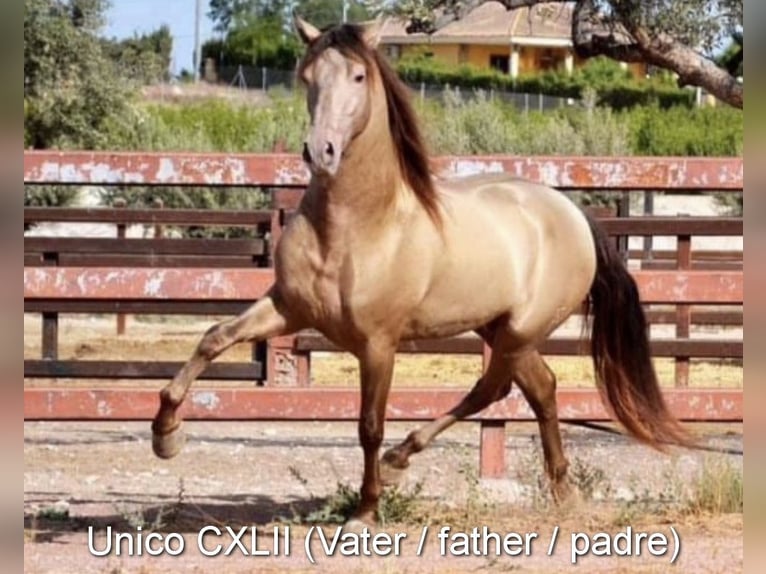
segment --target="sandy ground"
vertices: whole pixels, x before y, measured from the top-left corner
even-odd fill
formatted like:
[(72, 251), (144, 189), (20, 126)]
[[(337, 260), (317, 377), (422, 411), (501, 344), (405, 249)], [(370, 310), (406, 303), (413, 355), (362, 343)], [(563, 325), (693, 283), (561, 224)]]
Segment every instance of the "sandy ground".
[[(25, 424), (24, 447), (25, 571), (98, 573), (344, 571), (367, 572), (570, 572), (572, 535), (626, 532), (662, 533), (672, 540), (672, 525), (682, 542), (676, 565), (686, 572), (737, 572), (743, 568), (742, 515), (689, 514), (678, 501), (693, 495), (701, 470), (712, 461), (724, 460), (740, 470), (743, 457), (677, 450), (663, 455), (620, 437), (564, 426), (564, 440), (575, 483), (591, 495), (580, 503), (557, 509), (546, 499), (536, 424), (510, 424), (506, 442), (508, 469), (504, 479), (478, 481), (478, 425), (460, 424), (440, 437), (433, 446), (414, 458), (403, 488), (407, 493), (419, 483), (423, 489), (408, 520), (388, 525), (380, 531), (405, 535), (399, 556), (342, 556), (336, 548), (332, 557), (325, 556), (315, 530), (311, 547), (318, 564), (311, 564), (303, 546), (310, 524), (292, 523), (290, 556), (246, 556), (237, 551), (228, 556), (206, 557), (197, 548), (197, 535), (205, 526), (256, 527), (258, 549), (272, 548), (274, 526), (285, 527), (291, 518), (321, 507), (340, 482), (357, 487), (361, 472), (361, 455), (353, 423), (187, 423), (188, 443), (178, 458), (163, 462), (152, 455), (148, 423), (96, 423), (42, 422)], [(130, 319), (126, 336), (114, 337), (114, 318), (65, 317), (61, 324), (61, 357), (126, 359), (149, 356), (167, 360), (184, 360), (210, 320), (175, 318), (161, 322)], [(453, 556), (439, 545), (437, 531), (448, 524), (457, 533), (485, 526), (497, 533), (536, 533), (527, 556), (485, 555)], [(439, 383), (466, 387), (474, 381), (481, 366), (479, 357), (401, 356), (397, 365), (397, 386)], [(88, 528), (93, 527), (95, 549), (103, 549), (108, 525), (121, 534), (156, 531), (185, 539), (185, 550), (180, 556), (92, 556), (88, 549)], [(665, 557), (648, 555), (645, 540), (641, 556), (583, 556), (576, 566), (589, 572), (666, 572), (674, 546)], [(357, 384), (355, 363), (348, 356), (327, 354), (313, 360), (314, 385)], [(742, 385), (742, 367), (701, 364), (692, 367), (692, 382), (723, 386)], [(707, 425), (696, 428), (712, 445), (742, 449), (742, 425)], [(563, 358), (552, 361), (563, 385), (587, 384), (590, 379), (588, 360)], [(29, 315), (25, 322), (25, 358), (39, 357), (39, 318)], [(387, 425), (387, 445), (402, 440), (413, 426), (404, 422)], [(222, 360), (246, 360), (250, 351), (245, 345), (228, 353)], [(672, 379), (672, 364), (660, 361), (657, 368), (668, 384)], [(416, 553), (424, 525), (429, 527), (422, 555)], [(555, 527), (559, 527), (557, 543), (550, 557), (547, 552)], [(323, 524), (323, 531), (331, 538), (336, 525)], [(224, 537), (218, 541), (226, 548), (232, 539)]]
[[(603, 479), (593, 480), (595, 500), (560, 509), (539, 500), (540, 457), (534, 424), (514, 424), (507, 437), (508, 473), (504, 479), (477, 482), (478, 427), (462, 423), (413, 460), (403, 490), (410, 491), (417, 482), (424, 486), (414, 517), (403, 524), (387, 525), (383, 532), (408, 534), (399, 557), (325, 557), (315, 535), (313, 550), (319, 566), (311, 566), (302, 546), (309, 526), (301, 524), (291, 526), (292, 555), (256, 557), (237, 554), (205, 558), (197, 548), (197, 533), (206, 526), (255, 526), (261, 534), (258, 549), (271, 548), (273, 525), (286, 526), (280, 519), (321, 506), (321, 498), (334, 492), (338, 482), (356, 485), (360, 474), (361, 453), (356, 442), (353, 423), (187, 423), (189, 440), (182, 454), (170, 461), (157, 460), (151, 453), (149, 427), (144, 423), (26, 423), (25, 428), (25, 571), (36, 572), (299, 571), (417, 572), (500, 571), (570, 571), (572, 533), (625, 532), (628, 525), (636, 532), (662, 532), (670, 539), (673, 525), (682, 543), (677, 565), (685, 572), (737, 572), (742, 568), (742, 515), (695, 516), (668, 510), (712, 455), (683, 451), (663, 455), (618, 437), (565, 427), (564, 439), (578, 485), (588, 486), (587, 476), (603, 472)], [(443, 556), (435, 533), (447, 524), (457, 533), (484, 526), (498, 533), (538, 533), (528, 556)], [(106, 526), (136, 535), (138, 524), (145, 533), (158, 526), (161, 532), (182, 534), (187, 548), (181, 556), (91, 556), (88, 550), (88, 527), (95, 529), (94, 549), (104, 549)], [(652, 557), (645, 550), (641, 557), (587, 556), (577, 563), (588, 571), (666, 572), (670, 556)], [(711, 443), (741, 449), (741, 427), (707, 429)], [(388, 425), (387, 444), (403, 439), (410, 425)], [(416, 553), (423, 525), (429, 525), (430, 532), (423, 556)], [(550, 557), (546, 551), (556, 525), (561, 537)], [(741, 466), (742, 457), (728, 456), (732, 465)], [(49, 514), (57, 507), (68, 511), (68, 516)], [(336, 525), (322, 526), (330, 537)]]

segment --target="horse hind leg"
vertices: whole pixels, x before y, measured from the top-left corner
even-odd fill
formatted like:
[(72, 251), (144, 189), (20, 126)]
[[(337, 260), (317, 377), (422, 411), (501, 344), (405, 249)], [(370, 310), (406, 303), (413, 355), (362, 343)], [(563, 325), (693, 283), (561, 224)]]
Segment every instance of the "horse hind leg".
[(569, 499), (575, 492), (567, 477), (568, 462), (564, 454), (560, 432), (556, 399), (556, 377), (537, 350), (531, 350), (518, 359), (514, 380), (521, 390), (537, 418), (544, 458), (544, 468), (549, 480), (554, 501), (561, 503)]
[(171, 458), (179, 453), (185, 441), (181, 425), (182, 420), (177, 413), (187, 394), (192, 383), (216, 357), (235, 344), (246, 341), (261, 340), (291, 331), (295, 329), (272, 295), (267, 295), (235, 318), (218, 323), (209, 329), (202, 338), (192, 355), (172, 380), (160, 392), (160, 406), (151, 426), (153, 434), (152, 446), (156, 456), (166, 459)]
[[(511, 391), (512, 375), (512, 357), (504, 353), (493, 353), (485, 373), (458, 405), (437, 419), (411, 432), (403, 442), (385, 452), (381, 460), (381, 477), (384, 484), (389, 485), (397, 484), (408, 466), (410, 456), (423, 450), (439, 434), (459, 420), (481, 411), (495, 401), (503, 399)], [(487, 342), (493, 344), (497, 331), (485, 328), (478, 331)]]

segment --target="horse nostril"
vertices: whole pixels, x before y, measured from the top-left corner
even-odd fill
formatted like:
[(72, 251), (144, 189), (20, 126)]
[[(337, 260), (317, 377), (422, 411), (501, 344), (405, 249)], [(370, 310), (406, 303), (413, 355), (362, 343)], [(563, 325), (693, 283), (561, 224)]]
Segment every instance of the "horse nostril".
[(303, 161), (307, 163), (311, 163), (311, 159), (312, 160), (308, 145), (305, 141), (303, 145), (302, 157)]
[(331, 142), (327, 142), (325, 148), (325, 154), (329, 156), (329, 157), (333, 157), (334, 155), (334, 147), (332, 143)]

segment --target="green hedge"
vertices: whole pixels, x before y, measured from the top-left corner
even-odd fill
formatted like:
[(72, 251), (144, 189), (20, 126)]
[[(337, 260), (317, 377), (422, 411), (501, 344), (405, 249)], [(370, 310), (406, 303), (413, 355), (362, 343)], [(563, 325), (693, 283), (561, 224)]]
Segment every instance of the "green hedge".
[(492, 69), (483, 69), (467, 65), (456, 67), (448, 66), (427, 57), (400, 60), (396, 65), (397, 72), (405, 82), (489, 90), (502, 90), (520, 93), (543, 94), (551, 96), (580, 99), (587, 88), (595, 90), (599, 104), (618, 110), (643, 105), (656, 104), (662, 108), (683, 105), (690, 107), (694, 104), (695, 93), (691, 90), (678, 88), (665, 77), (642, 80), (635, 80), (628, 71), (621, 69), (617, 63), (601, 58), (594, 59), (571, 74), (551, 71), (530, 75), (521, 75), (515, 78)]

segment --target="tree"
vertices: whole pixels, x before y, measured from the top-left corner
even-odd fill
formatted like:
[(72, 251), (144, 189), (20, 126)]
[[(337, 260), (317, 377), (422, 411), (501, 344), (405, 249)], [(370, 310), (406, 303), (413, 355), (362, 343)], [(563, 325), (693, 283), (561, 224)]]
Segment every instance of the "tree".
[(743, 76), (743, 33), (735, 33), (732, 38), (729, 44), (717, 60), (717, 63), (731, 74), (739, 77)]
[(99, 148), (105, 144), (109, 121), (124, 116), (131, 91), (124, 79), (117, 74), (112, 63), (104, 54), (97, 33), (103, 19), (106, 2), (99, 0), (26, 0), (24, 26), (24, 71), (25, 137), (27, 145), (36, 148), (66, 147)]
[[(104, 54), (97, 34), (102, 25), (107, 3), (103, 0), (25, 0), (24, 25), (24, 113), (25, 147), (38, 149), (72, 147), (91, 149), (108, 147), (110, 128), (116, 124), (130, 122), (128, 106), (131, 89), (116, 72), (112, 63)], [(48, 186), (44, 187), (27, 188), (25, 195), (25, 205), (63, 205), (74, 197), (74, 189)]]
[[(743, 108), (744, 88), (737, 76), (715, 63), (713, 54), (723, 39), (743, 30), (743, 0), (577, 0), (574, 4), (572, 23), (572, 38), (576, 54), (585, 58), (602, 55), (624, 62), (643, 62), (674, 72), (680, 86), (691, 85), (700, 86), (721, 100), (737, 108)], [(394, 11), (410, 20), (409, 32), (432, 32), (463, 16), (487, 0), (403, 0)], [(497, 0), (509, 9), (541, 5), (573, 4), (566, 0)]]
[(103, 50), (118, 67), (123, 74), (144, 84), (159, 81), (167, 81), (170, 77), (170, 69), (173, 40), (169, 27), (164, 24), (159, 28), (149, 34), (135, 35), (131, 38), (120, 40), (113, 39), (103, 40)]
[(289, 9), (286, 0), (211, 0), (209, 15), (215, 22), (215, 29), (225, 33), (224, 39), (207, 41), (202, 48), (203, 59), (212, 58), (219, 64), (276, 67), (289, 69), (293, 67), (300, 51), (299, 43), (287, 25), (286, 15)]
[(254, 13), (259, 0), (210, 0), (208, 16), (214, 23), (214, 31), (221, 33), (227, 33), (231, 28), (236, 26), (241, 17), (245, 15)]
[[(341, 22), (342, 18), (344, 0), (300, 0), (297, 4), (297, 10), (301, 17), (321, 29)], [(347, 13), (347, 19), (351, 22), (358, 22), (370, 19), (370, 14), (366, 6), (359, 2), (348, 0)]]

